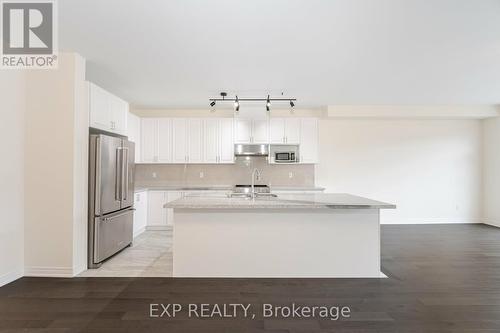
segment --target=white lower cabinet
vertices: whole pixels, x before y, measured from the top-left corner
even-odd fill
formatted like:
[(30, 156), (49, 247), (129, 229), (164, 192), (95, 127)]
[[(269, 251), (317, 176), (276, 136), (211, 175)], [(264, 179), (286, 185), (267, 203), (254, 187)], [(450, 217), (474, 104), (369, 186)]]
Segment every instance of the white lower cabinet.
[(146, 229), (148, 218), (148, 191), (141, 191), (134, 194), (134, 206), (135, 210), (134, 212), (133, 233), (134, 237), (138, 236), (141, 233)]
[(177, 191), (161, 191), (153, 190), (148, 192), (148, 199), (147, 203), (148, 207), (147, 226), (147, 229), (154, 230), (163, 230), (173, 225), (174, 221), (173, 209), (164, 208), (164, 205), (169, 202), (176, 200), (182, 197), (183, 192)]
[(148, 216), (147, 225), (148, 229), (158, 229), (165, 228), (167, 224), (167, 210), (163, 207), (167, 201), (167, 191), (148, 191)]

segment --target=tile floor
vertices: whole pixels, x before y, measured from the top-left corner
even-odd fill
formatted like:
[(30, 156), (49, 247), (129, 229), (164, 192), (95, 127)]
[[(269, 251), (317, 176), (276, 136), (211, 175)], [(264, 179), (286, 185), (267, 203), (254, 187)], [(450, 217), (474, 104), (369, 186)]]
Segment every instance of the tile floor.
[(131, 247), (125, 249), (113, 257), (109, 259), (98, 269), (91, 269), (83, 272), (78, 276), (83, 277), (172, 277), (172, 230), (168, 231), (146, 231), (135, 238)]

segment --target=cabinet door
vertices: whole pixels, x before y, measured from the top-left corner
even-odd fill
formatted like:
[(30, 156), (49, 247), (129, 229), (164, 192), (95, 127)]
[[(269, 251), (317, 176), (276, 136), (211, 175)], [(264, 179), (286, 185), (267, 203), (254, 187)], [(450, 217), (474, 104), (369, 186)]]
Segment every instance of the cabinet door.
[(172, 163), (188, 163), (188, 153), (189, 139), (187, 135), (187, 122), (185, 118), (172, 118), (173, 143), (173, 156)]
[(90, 116), (90, 127), (96, 128), (108, 131), (112, 130), (112, 123), (109, 103), (107, 93), (106, 91), (93, 83), (89, 83), (89, 94)]
[(299, 118), (285, 118), (285, 127), (284, 125), (285, 132), (284, 137), (285, 135), (285, 143), (290, 144), (299, 144), (300, 142), (300, 134), (301, 122)]
[(204, 148), (204, 163), (217, 163), (219, 159), (219, 119), (215, 118), (207, 118), (204, 122), (204, 138), (203, 142)]
[(158, 118), (158, 154), (157, 161), (161, 163), (172, 163), (172, 147), (173, 143), (172, 142), (172, 124), (171, 119), (167, 118)]
[(237, 143), (251, 143), (252, 129), (252, 120), (250, 119), (235, 119), (234, 122), (235, 134), (234, 138), (235, 138), (234, 142)]
[[(169, 191), (168, 193), (167, 191), (167, 200), (165, 201), (169, 202), (174, 201), (181, 198), (183, 194), (182, 193), (182, 192), (173, 191)], [(174, 210), (172, 209), (166, 209), (167, 219), (167, 225), (172, 226), (174, 223)]]
[(233, 119), (231, 118), (221, 118), (219, 122), (219, 163), (234, 163), (234, 152)]
[(278, 144), (285, 143), (285, 120), (282, 118), (270, 118), (269, 125), (269, 140), (271, 144)]
[(203, 163), (203, 119), (188, 119), (188, 135), (187, 133), (188, 140), (188, 163)]
[(166, 191), (148, 191), (148, 215), (147, 226), (164, 226), (167, 224), (167, 220), (166, 209), (162, 207), (165, 205), (167, 198)]
[(145, 229), (147, 222), (148, 209), (147, 200), (147, 191), (144, 191), (135, 193), (134, 204), (135, 211), (134, 212), (134, 219), (133, 223), (134, 237), (141, 233)]
[(141, 118), (141, 162), (146, 163), (152, 163), (158, 161), (158, 120), (154, 118)]
[(301, 120), (300, 151), (300, 163), (318, 163), (318, 120), (315, 118), (304, 118)]
[(252, 132), (252, 143), (265, 144), (269, 143), (269, 132), (268, 123), (269, 125), (268, 119), (254, 119), (253, 121)]
[(111, 119), (113, 128), (111, 129), (115, 132), (123, 135), (127, 135), (127, 115), (129, 110), (129, 106), (127, 102), (107, 92), (108, 97), (108, 101), (110, 109), (111, 115)]

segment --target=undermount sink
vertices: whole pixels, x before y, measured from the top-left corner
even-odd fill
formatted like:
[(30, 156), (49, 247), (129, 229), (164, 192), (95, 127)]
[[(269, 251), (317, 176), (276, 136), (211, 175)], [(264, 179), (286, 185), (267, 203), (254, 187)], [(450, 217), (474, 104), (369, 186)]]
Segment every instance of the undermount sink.
[[(227, 195), (230, 197), (251, 198), (252, 196), (252, 186), (250, 185), (235, 185), (232, 192)], [(256, 197), (277, 197), (277, 195), (275, 194), (270, 193), (270, 187), (266, 185), (254, 185), (255, 198)]]
[[(233, 198), (252, 198), (252, 197), (251, 193), (240, 193), (232, 192), (228, 194), (228, 197)], [(255, 193), (255, 197), (257, 198), (272, 197), (279, 197), (275, 194), (271, 193)]]

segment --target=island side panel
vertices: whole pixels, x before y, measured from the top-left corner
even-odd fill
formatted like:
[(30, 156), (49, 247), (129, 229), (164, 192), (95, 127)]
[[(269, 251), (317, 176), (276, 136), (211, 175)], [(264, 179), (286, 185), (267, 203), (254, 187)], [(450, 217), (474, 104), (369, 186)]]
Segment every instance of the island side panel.
[(261, 209), (174, 209), (175, 219), (174, 231), (173, 270), (174, 277), (329, 277), (380, 277), (380, 233), (378, 209), (297, 209), (293, 210)]

